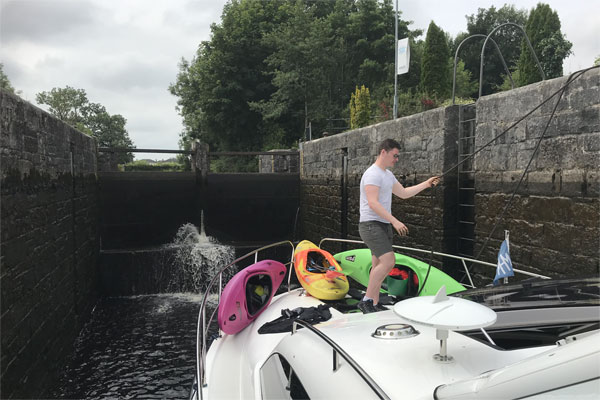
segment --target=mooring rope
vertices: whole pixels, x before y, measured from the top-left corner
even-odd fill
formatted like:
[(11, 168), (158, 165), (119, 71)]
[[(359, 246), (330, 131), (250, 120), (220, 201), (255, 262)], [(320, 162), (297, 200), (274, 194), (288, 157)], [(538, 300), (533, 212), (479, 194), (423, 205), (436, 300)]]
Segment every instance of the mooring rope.
[[(565, 84), (534, 108), (516, 121), (503, 131), (471, 154), (451, 167), (440, 175), (440, 179), (465, 162), (470, 159), (497, 140), (528, 117), (534, 112), (548, 102), (558, 94), (559, 97), (552, 111), (545, 127), (541, 135), (538, 139), (536, 146), (523, 173), (517, 185), (495, 223), (477, 255), (474, 259), (476, 260), (480, 257), (497, 227), (504, 217), (505, 214), (513, 200), (524, 178), (525, 177), (541, 143), (545, 136), (548, 128), (562, 99), (563, 95), (570, 84), (585, 73), (593, 69), (600, 68), (600, 64), (572, 73), (567, 80)], [(433, 258), (434, 236), (433, 232), (435, 187), (433, 187), (430, 193), (430, 197), (431, 201), (430, 205), (432, 226), (431, 229), (431, 246), (429, 266), (425, 280), (417, 295), (420, 294), (424, 287), (432, 265)]]

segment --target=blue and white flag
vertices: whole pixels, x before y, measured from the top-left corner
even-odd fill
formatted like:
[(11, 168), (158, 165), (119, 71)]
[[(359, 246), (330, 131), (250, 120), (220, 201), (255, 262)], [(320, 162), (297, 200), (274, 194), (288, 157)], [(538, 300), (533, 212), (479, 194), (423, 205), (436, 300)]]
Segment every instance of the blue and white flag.
[(497, 285), (498, 280), (501, 278), (505, 278), (510, 276), (514, 276), (514, 273), (509, 251), (508, 239), (505, 239), (502, 243), (498, 254), (498, 258), (496, 275), (493, 282), (494, 285)]

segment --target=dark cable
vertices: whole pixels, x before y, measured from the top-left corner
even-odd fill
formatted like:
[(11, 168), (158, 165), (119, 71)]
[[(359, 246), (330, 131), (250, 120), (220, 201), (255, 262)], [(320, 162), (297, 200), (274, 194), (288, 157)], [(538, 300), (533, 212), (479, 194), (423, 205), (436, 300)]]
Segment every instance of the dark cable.
[[(534, 159), (542, 141), (545, 137), (548, 128), (560, 103), (569, 83), (577, 78), (574, 78), (575, 73), (570, 75), (560, 94), (544, 129), (538, 140), (526, 167), (522, 174), (518, 183), (511, 195), (499, 217), (496, 221), (489, 234), (483, 244), (475, 259), (479, 258), (497, 227), (504, 217), (505, 214), (512, 202), (523, 180), (526, 175), (533, 160)], [(579, 73), (578, 78), (583, 73)]]
[[(595, 66), (582, 70), (578, 71), (572, 74), (567, 81), (567, 83), (552, 94), (545, 100), (526, 114), (488, 142), (478, 149), (472, 154), (451, 167), (446, 171), (442, 173), (439, 177), (441, 178), (448, 174), (451, 171), (456, 168), (469, 159), (472, 158), (481, 151), (487, 147), (496, 140), (506, 134), (509, 130), (513, 128), (554, 97), (556, 95), (562, 91), (571, 84), (574, 80), (578, 78), (586, 72), (592, 69), (596, 68), (600, 68), (600, 66)], [(578, 75), (573, 78), (572, 77), (576, 74)]]
[[(475, 259), (478, 259), (481, 255), (497, 226), (502, 219), (510, 204), (514, 198), (531, 164), (542, 141), (545, 137), (547, 130), (565, 91), (570, 84), (582, 75), (588, 71), (596, 68), (600, 68), (600, 66), (594, 66), (572, 73), (565, 84), (552, 94), (545, 100), (507, 128), (502, 132), (493, 138), (474, 152), (444, 172), (438, 177), (442, 178), (454, 169), (458, 167), (463, 163), (472, 158), (481, 151), (490, 145), (509, 131), (558, 94), (559, 97), (550, 116), (541, 136), (538, 141), (526, 168), (525, 169), (518, 184), (504, 208), (502, 212), (480, 250)], [(431, 253), (431, 257), (433, 257), (433, 238), (432, 240)], [(432, 211), (432, 222), (433, 220), (433, 201), (431, 205)], [(431, 196), (434, 196), (432, 191)]]
[[(419, 297), (426, 284), (431, 270), (433, 261), (434, 233), (434, 228), (432, 225), (430, 232), (430, 238), (431, 242), (430, 251), (430, 255), (427, 272), (422, 284), (415, 297)], [(430, 203), (431, 217), (430, 221), (434, 221), (434, 210), (435, 200), (434, 202), (435, 196), (434, 187), (432, 185), (430, 195)]]

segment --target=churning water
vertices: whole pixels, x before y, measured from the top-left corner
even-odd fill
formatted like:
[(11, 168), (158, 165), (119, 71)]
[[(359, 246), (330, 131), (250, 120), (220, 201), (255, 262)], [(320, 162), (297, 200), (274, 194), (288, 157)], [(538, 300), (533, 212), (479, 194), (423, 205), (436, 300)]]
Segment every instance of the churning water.
[[(89, 321), (80, 334), (75, 346), (75, 352), (62, 376), (59, 387), (54, 391), (54, 397), (74, 399), (188, 398), (194, 377), (195, 363), (197, 318), (202, 297), (200, 292), (219, 268), (233, 261), (235, 249), (220, 244), (213, 239), (202, 234), (191, 223), (181, 227), (173, 243), (169, 245), (177, 248), (173, 265), (179, 272), (169, 286), (175, 292), (189, 292), (138, 296), (103, 298), (96, 306)], [(217, 295), (209, 298), (209, 314), (216, 308)]]
[[(221, 244), (215, 238), (205, 235), (203, 229), (199, 230), (192, 224), (186, 224), (180, 227), (173, 242), (165, 246), (168, 249), (176, 249), (172, 260), (168, 263), (167, 267), (175, 270), (170, 279), (169, 286), (169, 292), (191, 292), (196, 293), (204, 291), (204, 287), (217, 272), (219, 268), (229, 264), (234, 260), (234, 248)], [(222, 274), (225, 282), (233, 275), (234, 267)]]

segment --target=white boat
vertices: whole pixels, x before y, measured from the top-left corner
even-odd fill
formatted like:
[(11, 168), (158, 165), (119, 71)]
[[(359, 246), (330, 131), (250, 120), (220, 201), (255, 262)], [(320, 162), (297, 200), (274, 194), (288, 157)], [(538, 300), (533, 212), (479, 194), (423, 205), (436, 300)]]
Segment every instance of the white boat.
[[(314, 325), (299, 319), (294, 320), (292, 332), (260, 334), (258, 328), (282, 316), (282, 310), (323, 306), (322, 300), (307, 296), (302, 288), (286, 291), (275, 296), (258, 311), (250, 324), (233, 336), (220, 332), (208, 347), (207, 330), (214, 318), (206, 319), (206, 292), (199, 315), (196, 381), (190, 394), (193, 399), (545, 399), (595, 399), (600, 397), (600, 277), (586, 279), (554, 280), (526, 280), (519, 283), (470, 290), (447, 297), (442, 287), (437, 295), (405, 299), (383, 311), (369, 314), (340, 312), (333, 304), (329, 309), (332, 318)], [(223, 271), (248, 256), (254, 255), (256, 263), (260, 251), (273, 246), (291, 246), (290, 264), (294, 247), (291, 242), (280, 242), (251, 253), (226, 266)], [(209, 289), (220, 279), (216, 277), (209, 283)]]

